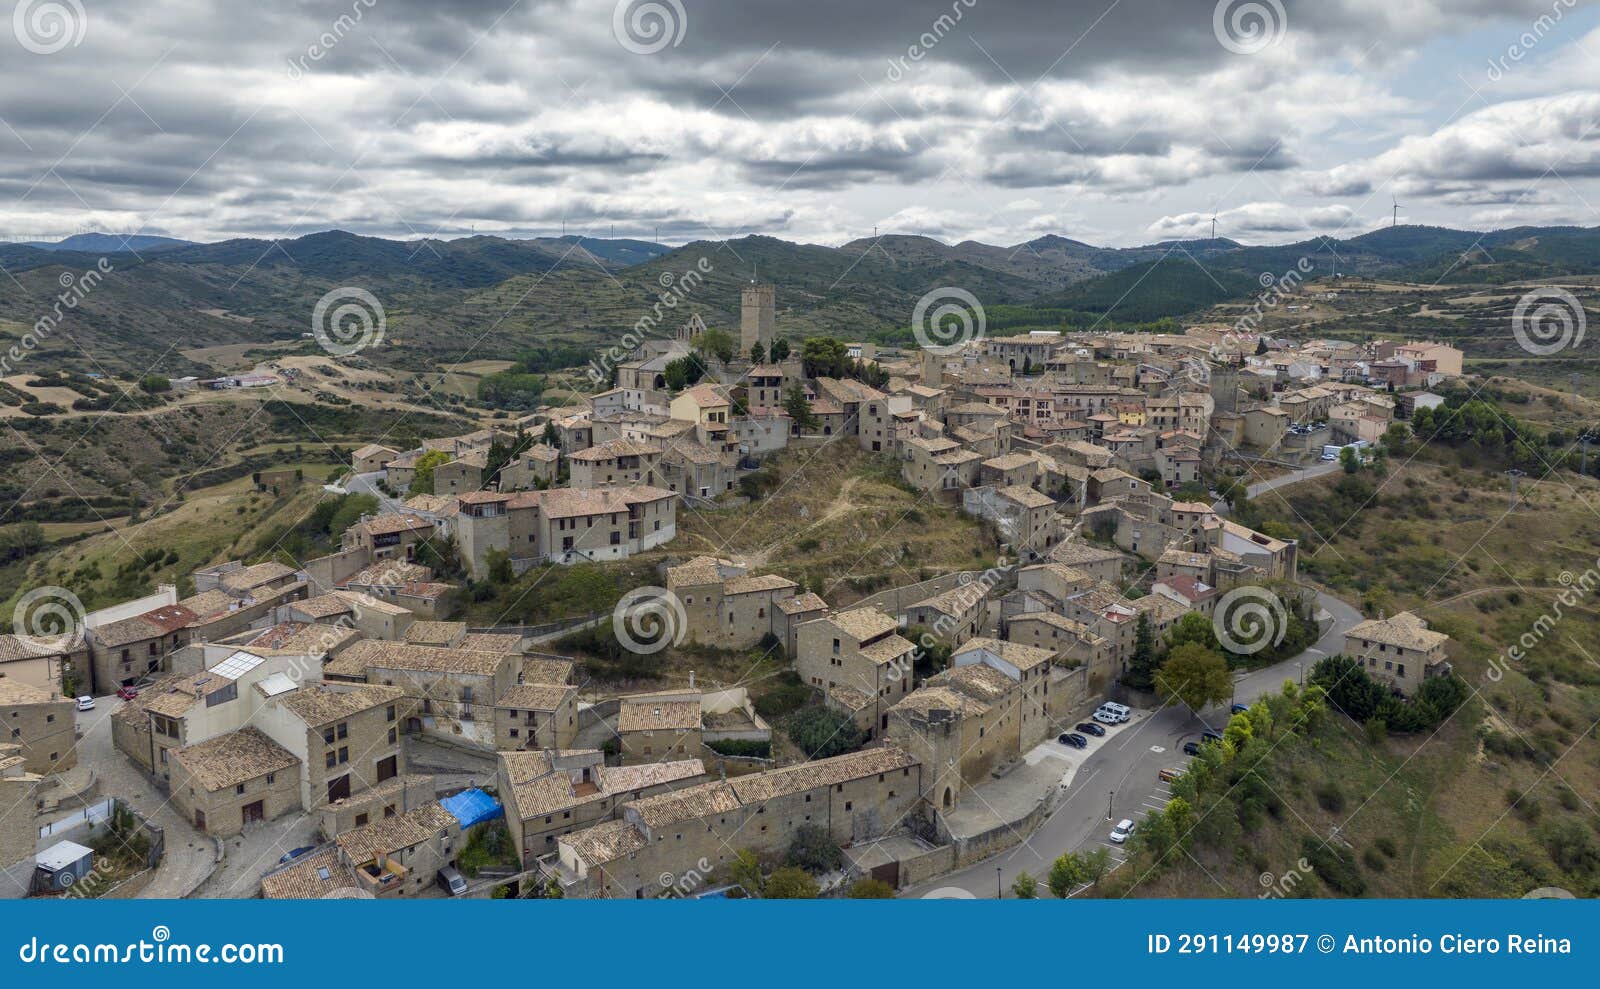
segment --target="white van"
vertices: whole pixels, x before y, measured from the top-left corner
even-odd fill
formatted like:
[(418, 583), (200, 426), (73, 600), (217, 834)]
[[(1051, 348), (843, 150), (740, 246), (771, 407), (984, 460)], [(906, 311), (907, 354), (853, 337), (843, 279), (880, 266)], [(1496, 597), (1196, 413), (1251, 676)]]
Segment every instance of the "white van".
[(1102, 704), (1093, 714), (1094, 720), (1107, 724), (1118, 724), (1127, 722), (1131, 715), (1131, 709), (1124, 705), (1109, 701)]

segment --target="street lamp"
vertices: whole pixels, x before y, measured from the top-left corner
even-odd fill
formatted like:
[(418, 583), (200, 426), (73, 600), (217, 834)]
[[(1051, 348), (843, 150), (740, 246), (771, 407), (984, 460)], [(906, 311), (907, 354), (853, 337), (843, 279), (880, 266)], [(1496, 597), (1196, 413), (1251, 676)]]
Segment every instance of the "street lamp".
[(1106, 820), (1110, 821), (1113, 817), (1112, 807), (1115, 791), (1112, 790), (1108, 792), (1108, 806)]
[(1001, 874), (1002, 870), (1000, 866), (996, 866), (997, 888), (997, 899), (1003, 899)]

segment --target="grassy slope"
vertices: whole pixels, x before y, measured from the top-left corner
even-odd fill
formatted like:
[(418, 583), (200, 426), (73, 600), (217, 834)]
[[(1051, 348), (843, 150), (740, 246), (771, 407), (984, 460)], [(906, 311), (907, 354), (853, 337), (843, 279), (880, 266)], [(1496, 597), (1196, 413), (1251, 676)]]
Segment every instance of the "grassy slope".
[[(1523, 661), (1499, 659), (1550, 610), (1567, 577), (1593, 567), (1600, 540), (1600, 482), (1569, 475), (1522, 487), (1528, 505), (1505, 519), (1505, 482), (1497, 475), (1418, 461), (1395, 472), (1377, 499), (1325, 546), (1309, 533), (1312, 521), (1331, 534), (1349, 515), (1328, 512), (1334, 479), (1293, 488), (1287, 505), (1268, 495), (1261, 507), (1303, 533), (1303, 572), (1360, 597), (1386, 613), (1413, 607), (1451, 637), (1450, 658), (1475, 695), (1437, 734), (1369, 742), (1360, 726), (1338, 717), (1310, 742), (1288, 745), (1275, 754), (1273, 780), (1283, 806), (1236, 848), (1199, 849), (1197, 859), (1138, 883), (1132, 895), (1261, 895), (1260, 873), (1292, 870), (1304, 835), (1325, 838), (1336, 824), (1354, 851), (1371, 896), (1520, 896), (1536, 886), (1555, 885), (1591, 895), (1600, 887), (1600, 819), (1594, 794), (1600, 793), (1600, 666), (1595, 665), (1600, 616), (1593, 593), (1563, 612), (1552, 633), (1539, 636)], [(1314, 878), (1301, 886), (1300, 895), (1333, 895)], [(1319, 798), (1318, 784), (1329, 779), (1338, 785), (1338, 799)], [(1392, 858), (1375, 849), (1384, 836), (1396, 844)]]

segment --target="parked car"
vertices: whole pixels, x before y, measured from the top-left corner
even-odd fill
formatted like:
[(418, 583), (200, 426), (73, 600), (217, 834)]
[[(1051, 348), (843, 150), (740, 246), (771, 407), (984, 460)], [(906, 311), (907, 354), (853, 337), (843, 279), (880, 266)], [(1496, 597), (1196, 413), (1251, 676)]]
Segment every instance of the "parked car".
[(1131, 715), (1131, 709), (1123, 705), (1112, 702), (1105, 702), (1093, 713), (1093, 720), (1106, 724), (1120, 724), (1128, 721)]
[(1058, 738), (1058, 742), (1075, 748), (1082, 749), (1087, 748), (1087, 740), (1083, 735), (1075, 733), (1063, 733)]
[(1134, 821), (1126, 818), (1117, 823), (1108, 836), (1110, 841), (1117, 844), (1122, 844), (1129, 838), (1136, 828)]
[(1158, 779), (1163, 782), (1172, 782), (1178, 779), (1182, 774), (1181, 770), (1173, 768), (1165, 768), (1158, 771)]
[(448, 865), (438, 870), (436, 878), (439, 886), (452, 896), (464, 895), (467, 890), (467, 885), (463, 875), (455, 868)]
[(1207, 728), (1202, 731), (1202, 742), (1207, 741), (1221, 741), (1224, 737), (1222, 733), (1214, 729)]
[(1186, 755), (1197, 756), (1200, 750), (1200, 743), (1195, 741), (1190, 741), (1183, 745), (1182, 750)]
[(88, 711), (95, 709), (95, 701), (94, 697), (87, 695), (76, 697), (76, 711)]
[(131, 686), (122, 686), (116, 691), (116, 695), (119, 699), (126, 700), (131, 700), (137, 698), (140, 694), (138, 688)]
[(290, 850), (278, 859), (278, 864), (285, 864), (305, 854), (315, 850), (315, 846), (304, 846)]
[(1102, 725), (1091, 722), (1078, 723), (1075, 727), (1075, 731), (1098, 737), (1102, 737), (1106, 735), (1106, 730)]
[(1250, 709), (1247, 705), (1235, 703), (1231, 707), (1231, 714), (1247, 713)]

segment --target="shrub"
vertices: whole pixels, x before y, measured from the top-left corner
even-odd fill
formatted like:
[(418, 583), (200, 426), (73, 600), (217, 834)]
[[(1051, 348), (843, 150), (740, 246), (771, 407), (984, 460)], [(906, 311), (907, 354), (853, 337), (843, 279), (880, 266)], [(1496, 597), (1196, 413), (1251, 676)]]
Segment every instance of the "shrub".
[(814, 874), (836, 871), (843, 866), (843, 852), (826, 829), (815, 825), (806, 825), (797, 829), (786, 853), (785, 863)]
[(820, 706), (810, 706), (797, 711), (788, 718), (785, 724), (785, 732), (793, 743), (811, 759), (822, 759), (852, 751), (860, 747), (865, 739), (864, 733), (849, 716), (833, 709)]
[(888, 883), (870, 877), (858, 880), (850, 887), (847, 894), (850, 899), (893, 899), (895, 890)]
[(1367, 885), (1357, 869), (1353, 853), (1346, 847), (1326, 843), (1309, 836), (1302, 840), (1302, 856), (1308, 861), (1319, 878), (1332, 889), (1348, 896), (1361, 896), (1365, 891)]
[(786, 866), (776, 870), (767, 878), (763, 891), (763, 897), (771, 899), (814, 899), (819, 895), (820, 890), (815, 880), (806, 872), (796, 867)]

